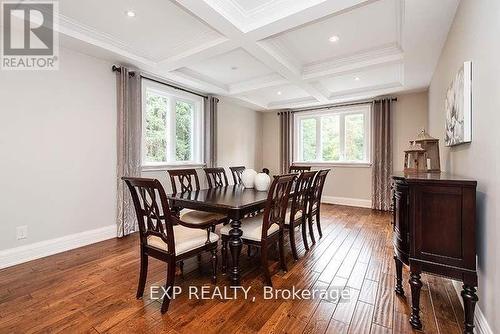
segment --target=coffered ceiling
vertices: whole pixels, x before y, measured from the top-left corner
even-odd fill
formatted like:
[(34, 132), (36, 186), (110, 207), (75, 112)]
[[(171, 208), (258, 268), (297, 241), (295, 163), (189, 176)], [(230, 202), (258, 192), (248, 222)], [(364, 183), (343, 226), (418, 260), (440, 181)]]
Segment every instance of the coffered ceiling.
[[(226, 96), (245, 105), (261, 110), (300, 107), (339, 102), (405, 91), (424, 89), (428, 86), (458, 4), (459, 0), (208, 0), (84, 0), (60, 0), (60, 29), (63, 45), (116, 62), (137, 66), (146, 71), (201, 91)], [(130, 10), (135, 15), (126, 15)]]

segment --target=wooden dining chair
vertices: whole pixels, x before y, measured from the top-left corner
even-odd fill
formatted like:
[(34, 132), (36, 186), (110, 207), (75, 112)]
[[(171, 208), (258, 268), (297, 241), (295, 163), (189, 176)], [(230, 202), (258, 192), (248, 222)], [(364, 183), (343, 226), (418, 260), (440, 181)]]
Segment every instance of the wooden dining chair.
[(220, 167), (217, 167), (213, 168), (204, 168), (204, 171), (206, 175), (208, 183), (208, 187), (211, 188), (221, 187), (229, 185), (226, 173), (224, 168)]
[[(261, 251), (261, 265), (263, 268), (265, 282), (268, 286), (272, 286), (272, 281), (268, 266), (268, 250), (270, 246), (278, 244), (281, 269), (286, 272), (286, 266), (284, 250), (284, 240), (283, 236), (284, 232), (284, 223), (289, 200), (292, 183), (296, 176), (292, 174), (275, 176), (269, 190), (265, 208), (263, 213), (252, 217), (245, 218), (241, 221), (242, 239), (243, 243), (252, 246), (260, 247)], [(227, 252), (228, 243), (230, 238), (229, 234), (231, 229), (230, 224), (222, 227), (220, 231), (222, 239), (222, 252), (223, 270), (226, 270)]]
[(230, 171), (231, 171), (233, 180), (235, 185), (237, 184), (241, 184), (242, 183), (241, 178), (241, 176), (243, 172), (246, 168), (245, 166), (237, 166), (233, 167), (229, 167)]
[(307, 227), (306, 223), (308, 218), (307, 207), (313, 184), (314, 178), (317, 172), (315, 171), (302, 172), (295, 181), (291, 203), (290, 207), (287, 211), (285, 224), (284, 225), (285, 229), (289, 232), (290, 245), (292, 250), (293, 259), (298, 260), (298, 257), (295, 239), (295, 231), (296, 227), (300, 226), (302, 230), (302, 239), (306, 250), (309, 250), (306, 231)]
[(301, 166), (291, 165), (289, 168), (289, 173), (300, 173), (305, 171), (309, 171), (311, 170), (311, 166)]
[(320, 221), (320, 215), (321, 199), (325, 181), (328, 173), (331, 170), (325, 169), (317, 172), (311, 188), (311, 192), (309, 197), (308, 210), (308, 219), (309, 231), (312, 242), (315, 243), (313, 228), (313, 220), (314, 218), (317, 227), (320, 239), (322, 237), (322, 233)]
[[(180, 194), (189, 191), (195, 191), (200, 190), (199, 178), (195, 169), (176, 169), (172, 170), (167, 170), (170, 178), (173, 194), (178, 192), (177, 184), (180, 184)], [(204, 224), (209, 221), (215, 222), (215, 224), (226, 223), (228, 218), (224, 215), (216, 213), (193, 210), (189, 210), (180, 214), (180, 219), (191, 224)]]
[(152, 257), (167, 263), (167, 277), (165, 287), (166, 293), (161, 308), (162, 314), (168, 310), (175, 278), (175, 271), (176, 263), (206, 251), (211, 252), (212, 270), (212, 282), (216, 283), (217, 269), (217, 247), (219, 236), (211, 231), (210, 227), (216, 222), (210, 221), (194, 225), (179, 219), (171, 212), (164, 189), (159, 181), (155, 179), (123, 177), (132, 197), (139, 227), (141, 267), (136, 298), (140, 299), (143, 295), (146, 282), (148, 267), (148, 258)]

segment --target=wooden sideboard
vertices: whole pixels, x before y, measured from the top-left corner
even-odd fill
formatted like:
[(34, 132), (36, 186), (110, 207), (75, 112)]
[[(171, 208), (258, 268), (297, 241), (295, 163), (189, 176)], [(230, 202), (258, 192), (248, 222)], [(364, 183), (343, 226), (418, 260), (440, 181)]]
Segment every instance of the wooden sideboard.
[(413, 174), (395, 173), (393, 177), (393, 226), (394, 230), (393, 239), (395, 253), (396, 275), (396, 283), (395, 292), (400, 295), (404, 295), (402, 280), (402, 267), (403, 263), (410, 266), (410, 278), (409, 282), (411, 290), (412, 308), (410, 323), (414, 329), (421, 329), (420, 310), (421, 271), (448, 277), (463, 282), (462, 296), (464, 304), (464, 333), (473, 333), (474, 308), (478, 298), (476, 294), (477, 279), (476, 262), (475, 228), (476, 208), (476, 181), (442, 173), (423, 173)]

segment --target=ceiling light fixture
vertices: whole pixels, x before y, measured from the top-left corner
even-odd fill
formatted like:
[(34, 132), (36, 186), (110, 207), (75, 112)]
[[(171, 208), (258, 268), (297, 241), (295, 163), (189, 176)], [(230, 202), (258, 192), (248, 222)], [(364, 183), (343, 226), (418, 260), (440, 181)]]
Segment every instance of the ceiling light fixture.
[(136, 15), (136, 13), (132, 10), (127, 10), (126, 13), (127, 16), (130, 17), (135, 17)]
[(355, 81), (359, 81), (360, 79), (360, 77), (355, 77), (354, 79)]
[(237, 66), (233, 66), (232, 65), (231, 70), (236, 70), (239, 68)]
[(330, 37), (329, 40), (330, 42), (334, 43), (339, 41), (340, 40), (339, 36), (335, 35), (334, 35)]
[(281, 95), (282, 93), (283, 92), (279, 91), (278, 90), (277, 95)]

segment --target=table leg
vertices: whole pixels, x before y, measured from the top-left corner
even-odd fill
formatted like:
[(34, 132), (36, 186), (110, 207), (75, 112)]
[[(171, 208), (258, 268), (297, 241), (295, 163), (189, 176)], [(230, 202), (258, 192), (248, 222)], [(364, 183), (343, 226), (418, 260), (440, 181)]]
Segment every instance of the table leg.
[(402, 270), (403, 264), (401, 260), (395, 255), (394, 256), (396, 271), (396, 281), (395, 290), (396, 294), (401, 295), (399, 296), (404, 296), (404, 292), (402, 284)]
[(240, 228), (241, 226), (241, 222), (239, 219), (231, 220), (231, 225), (232, 229), (229, 232), (229, 246), (231, 254), (232, 261), (230, 271), (230, 280), (232, 286), (236, 286), (240, 285), (240, 276), (239, 259), (242, 248), (242, 238), (241, 240), (242, 232)]

